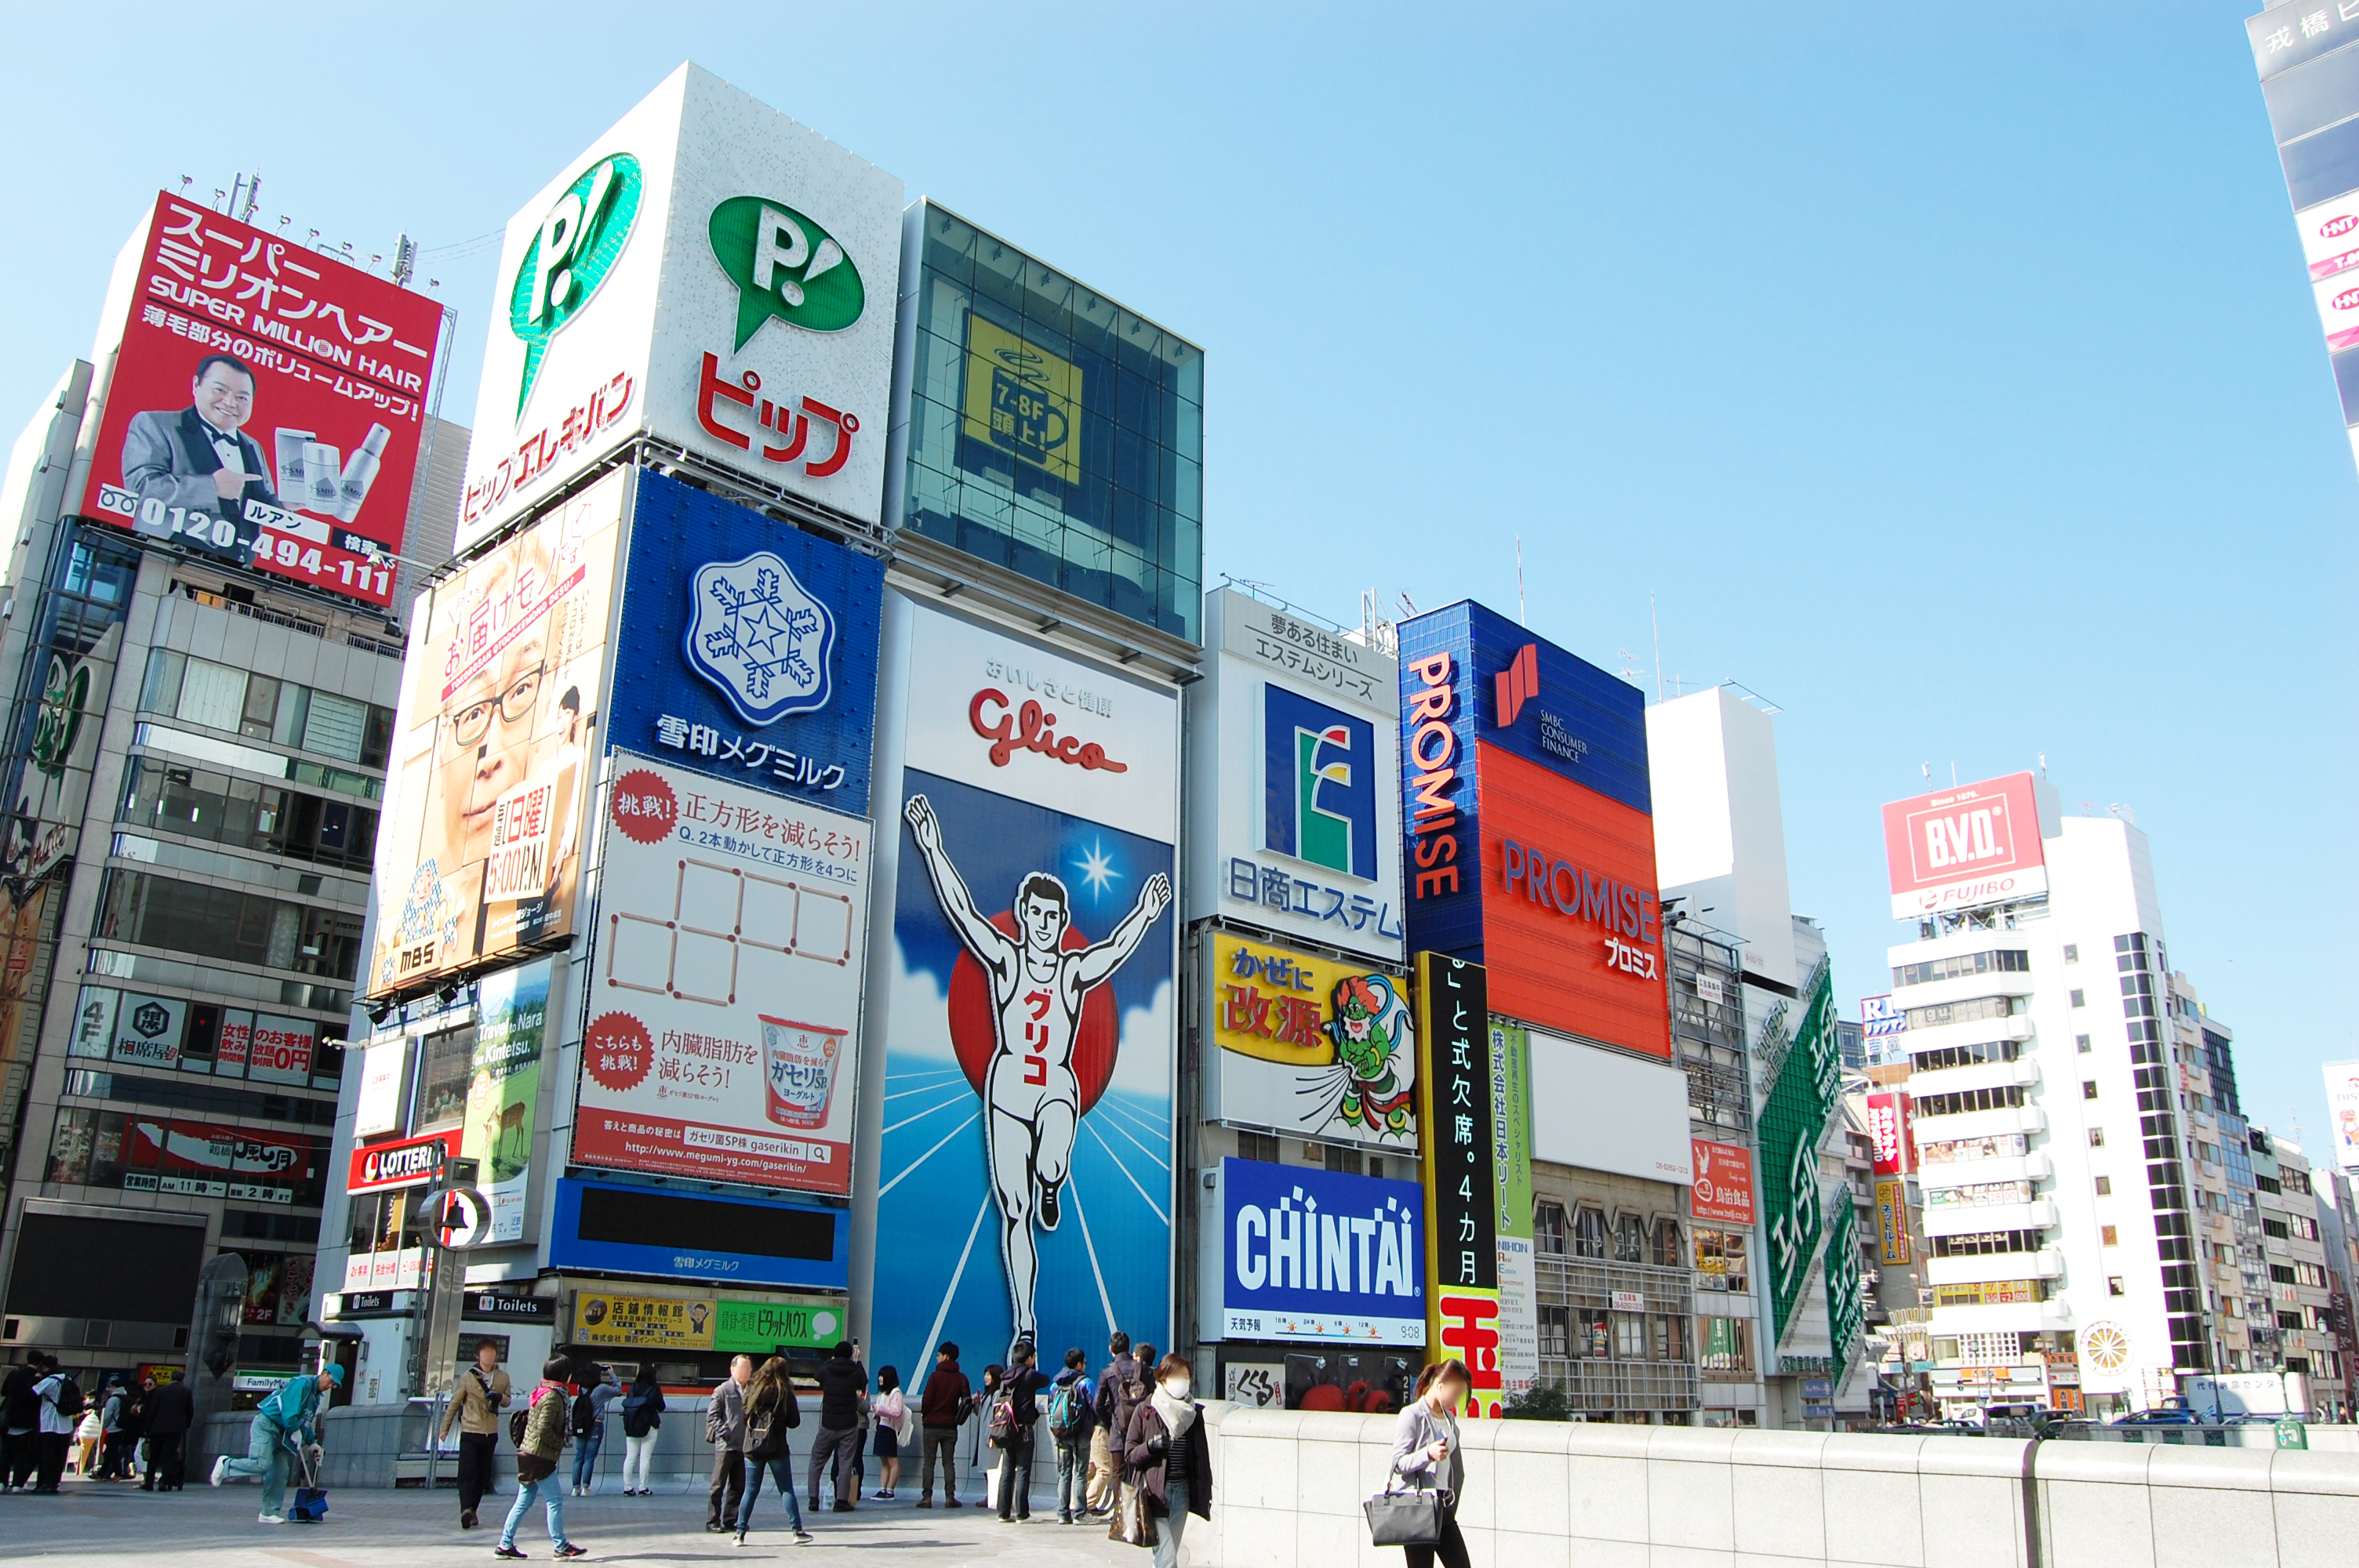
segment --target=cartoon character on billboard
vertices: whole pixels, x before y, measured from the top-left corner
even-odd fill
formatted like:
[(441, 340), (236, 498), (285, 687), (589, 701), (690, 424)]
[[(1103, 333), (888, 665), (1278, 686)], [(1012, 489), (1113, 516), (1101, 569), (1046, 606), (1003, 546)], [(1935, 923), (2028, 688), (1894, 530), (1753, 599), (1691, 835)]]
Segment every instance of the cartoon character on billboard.
[(1082, 1102), (1072, 1058), (1086, 1000), (1133, 956), (1172, 900), (1169, 880), (1159, 871), (1148, 879), (1136, 903), (1104, 941), (1078, 948), (1065, 946), (1071, 923), (1070, 897), (1063, 882), (1050, 872), (1035, 871), (1021, 879), (1014, 899), (1014, 932), (1006, 931), (981, 913), (942, 844), (940, 827), (929, 801), (921, 794), (910, 796), (904, 811), (940, 903), (967, 950), (982, 967), (991, 989), (994, 1050), (981, 1087), (989, 1115), (984, 1154), (1001, 1219), (1001, 1251), (1009, 1286), (1015, 1338), (1035, 1337), (1038, 1254), (1032, 1223), (1052, 1232), (1060, 1222), (1060, 1190), (1070, 1171)]
[(1408, 1011), (1387, 975), (1373, 972), (1346, 976), (1335, 985), (1331, 995), (1332, 1018), (1321, 1026), (1337, 1050), (1337, 1062), (1313, 1079), (1322, 1111), (1317, 1121), (1342, 1120), (1346, 1126), (1383, 1134), (1407, 1137), (1414, 1113), (1408, 1054)]

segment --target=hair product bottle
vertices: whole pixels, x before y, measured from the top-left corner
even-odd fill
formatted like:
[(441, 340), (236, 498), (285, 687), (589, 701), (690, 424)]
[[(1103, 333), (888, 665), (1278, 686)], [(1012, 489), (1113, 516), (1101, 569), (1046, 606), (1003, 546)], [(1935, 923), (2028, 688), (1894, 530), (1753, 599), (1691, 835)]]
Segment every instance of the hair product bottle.
[(389, 428), (380, 424), (373, 424), (362, 445), (354, 450), (342, 470), (339, 481), (340, 502), (334, 514), (346, 524), (353, 521), (379, 470), (382, 453), (390, 438)]
[(339, 515), (340, 497), (338, 469), (339, 449), (332, 445), (312, 441), (305, 443), (305, 485), (301, 505), (305, 509), (325, 516)]
[(315, 432), (280, 427), (275, 431), (275, 458), (277, 472), (273, 487), (283, 505), (290, 508), (300, 505), (308, 495), (305, 447), (315, 439)]

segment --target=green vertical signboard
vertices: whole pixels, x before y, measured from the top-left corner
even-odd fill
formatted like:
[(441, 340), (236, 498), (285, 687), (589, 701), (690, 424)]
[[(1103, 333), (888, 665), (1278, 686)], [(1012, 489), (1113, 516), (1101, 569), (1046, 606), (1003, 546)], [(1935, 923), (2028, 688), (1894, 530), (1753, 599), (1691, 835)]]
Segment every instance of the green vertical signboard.
[(1491, 1073), (1494, 1108), (1493, 1151), (1497, 1207), (1500, 1362), (1503, 1392), (1509, 1398), (1528, 1391), (1538, 1379), (1536, 1262), (1534, 1255), (1534, 1198), (1531, 1165), (1533, 1126), (1529, 1037), (1524, 1028), (1496, 1021), (1491, 1024)]
[(1840, 1059), (1830, 969), (1822, 960), (1813, 974), (1805, 995), (1801, 1020), (1766, 1102), (1760, 1119), (1761, 1168), (1757, 1173), (1767, 1238), (1775, 1339), (1782, 1341), (1826, 1229), (1818, 1165), (1818, 1143), (1839, 1087)]

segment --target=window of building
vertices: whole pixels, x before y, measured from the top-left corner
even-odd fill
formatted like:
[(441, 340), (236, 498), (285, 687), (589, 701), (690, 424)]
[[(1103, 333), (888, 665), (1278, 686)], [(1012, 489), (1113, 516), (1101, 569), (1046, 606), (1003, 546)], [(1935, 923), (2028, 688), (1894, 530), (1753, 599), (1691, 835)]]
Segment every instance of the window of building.
[(1321, 1162), (1326, 1170), (1332, 1173), (1364, 1174), (1364, 1159), (1361, 1151), (1355, 1147), (1341, 1144), (1328, 1144), (1321, 1146)]
[(1653, 1255), (1650, 1261), (1658, 1267), (1680, 1267), (1684, 1261), (1680, 1233), (1677, 1222), (1668, 1219), (1658, 1219), (1653, 1228)]
[(132, 758), (125, 768), (125, 792), (118, 819), (125, 825), (318, 863), (365, 871), (373, 866), (379, 814), (374, 807), (265, 784), (149, 755)]
[(2064, 962), (2076, 965), (2079, 961), (2079, 951), (2076, 944), (2065, 944), (2063, 949), (2063, 955)]
[(2110, 1247), (2118, 1245), (2117, 1227), (2113, 1225), (2101, 1226), (2101, 1245)]
[(2082, 1086), (2084, 1100), (2093, 1100), (2099, 1098), (2099, 1092), (2098, 1084), (2093, 1080), (2083, 1080)]
[(1693, 1230), (1696, 1276), (1695, 1288), (1701, 1291), (1744, 1294), (1749, 1289), (1745, 1260), (1747, 1238), (1744, 1234), (1698, 1227)]
[(1566, 1250), (1567, 1228), (1567, 1212), (1560, 1203), (1542, 1201), (1536, 1205), (1534, 1227), (1537, 1249), (1542, 1253), (1560, 1255)]
[(1962, 1333), (1958, 1337), (1958, 1358), (1967, 1362), (1984, 1365), (2013, 1363), (2022, 1354), (2021, 1336), (2015, 1333)]
[(1629, 1361), (1645, 1360), (1647, 1357), (1647, 1316), (1642, 1313), (1612, 1313), (1615, 1359)]
[(1543, 1357), (1563, 1359), (1571, 1357), (1570, 1311), (1568, 1307), (1542, 1305), (1538, 1309), (1539, 1353)]
[[(2044, 1281), (1984, 1281), (1936, 1285), (1933, 1290), (1934, 1305), (1940, 1307), (2037, 1303), (2048, 1298)], [(1949, 1358), (1955, 1358), (1954, 1349)]]
[(2266, 1235), (2271, 1238), (2282, 1239), (2288, 1238), (2288, 1228), (2285, 1221), (2280, 1218), (2270, 1217), (2265, 1215), (2262, 1220), (2262, 1229)]
[[(904, 280), (915, 305), (915, 360), (903, 513), (893, 524), (1192, 642), (1199, 636), (1202, 550), (1202, 351), (938, 207), (924, 207), (918, 276)], [(1028, 367), (1020, 382), (1006, 367), (1019, 362)]]
[(1602, 1310), (1580, 1308), (1576, 1320), (1579, 1335), (1576, 1344), (1576, 1354), (1591, 1358), (1605, 1359), (1610, 1357), (1612, 1347), (1609, 1314)]
[(475, 1032), (471, 1024), (429, 1035), (424, 1042), (420, 1055), (416, 1133), (460, 1124), (463, 1119), (473, 1068), (472, 1064)]
[(1952, 1003), (1907, 1009), (1908, 1026), (1912, 1030), (2007, 1018), (2026, 1011), (2027, 998), (1998, 996), (1973, 999)]
[(1993, 972), (2027, 972), (2029, 968), (2027, 950), (1995, 950), (1956, 956), (1893, 967), (1892, 977), (1896, 987), (1920, 984)]
[(55, 1183), (152, 1194), (161, 1192), (317, 1208), (323, 1201), (330, 1140), (300, 1133), (207, 1121), (61, 1106), (54, 1129), (46, 1179)]
[(2085, 998), (2084, 991), (2080, 989), (2072, 989), (2069, 994), (2070, 1005), (2073, 1008), (2082, 1008), (2085, 1006)]
[(1260, 1162), (1280, 1163), (1279, 1140), (1273, 1135), (1240, 1130), (1236, 1134), (1240, 1159)]
[(2006, 1062), (2017, 1060), (2021, 1050), (2017, 1042), (2002, 1041), (1948, 1047), (1912, 1054), (1909, 1059), (1914, 1071), (1927, 1072), (1995, 1062)]
[(2109, 1175), (2100, 1175), (2094, 1177), (2094, 1185), (2097, 1195), (2110, 1195), (2112, 1192)]
[(356, 974), (363, 922), (361, 914), (303, 905), (259, 894), (117, 868), (108, 871), (92, 934), (98, 937), (223, 960), (348, 980)]
[(1646, 1225), (1643, 1219), (1634, 1214), (1625, 1213), (1617, 1217), (1614, 1227), (1614, 1261), (1639, 1264), (1647, 1261)]
[(1699, 1362), (1706, 1371), (1750, 1374), (1754, 1369), (1754, 1362), (1751, 1319), (1708, 1316), (1699, 1319)]
[(2273, 1263), (2268, 1266), (2270, 1277), (2274, 1282), (2291, 1286), (2296, 1283), (2295, 1269), (2289, 1265)]
[(1652, 1314), (1651, 1319), (1654, 1345), (1654, 1359), (1660, 1361), (1683, 1361), (1688, 1358), (1687, 1341), (1688, 1320), (1683, 1316), (1669, 1314)]
[(2277, 1325), (2281, 1329), (2296, 1331), (2304, 1330), (2308, 1326), (2302, 1313), (2299, 1311), (2288, 1311), (2280, 1310), (2276, 1314)]
[(2107, 1279), (2108, 1296), (2118, 1297), (2125, 1296), (2126, 1292), (2124, 1278), (2119, 1276), (2114, 1276)]
[(2093, 1127), (2088, 1130), (2088, 1141), (2091, 1147), (2103, 1147), (2105, 1141), (2104, 1130), (2100, 1127)]
[(2093, 1048), (2091, 1035), (2084, 1033), (2075, 1035), (2077, 1054), (2090, 1054)]
[(1930, 1239), (1929, 1249), (1932, 1256), (1940, 1258), (1995, 1255), (2039, 1250), (2044, 1242), (2044, 1233), (2034, 1228), (1933, 1237)]
[(1601, 1209), (1585, 1206), (1579, 1209), (1575, 1217), (1573, 1253), (1575, 1257), (1603, 1260), (1607, 1257), (1607, 1231), (1605, 1218)]
[(1918, 1118), (1931, 1118), (2018, 1107), (2024, 1103), (2024, 1090), (2019, 1085), (2007, 1085), (1992, 1087), (1912, 1097)]
[(394, 710), (166, 649), (151, 652), (139, 698), (139, 709), (212, 729), (380, 769), (388, 761)]

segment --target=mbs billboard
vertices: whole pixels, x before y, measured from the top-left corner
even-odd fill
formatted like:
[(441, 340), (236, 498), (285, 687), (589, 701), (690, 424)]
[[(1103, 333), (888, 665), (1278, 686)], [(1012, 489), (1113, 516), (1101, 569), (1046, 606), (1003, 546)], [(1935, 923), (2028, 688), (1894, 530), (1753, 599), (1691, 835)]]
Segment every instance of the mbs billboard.
[(1486, 967), (1491, 1011), (1549, 1030), (1667, 1059), (1669, 1055), (1667, 961), (1658, 895), (1642, 693), (1479, 605), (1465, 600), (1407, 621), (1399, 628), (1408, 945)]

